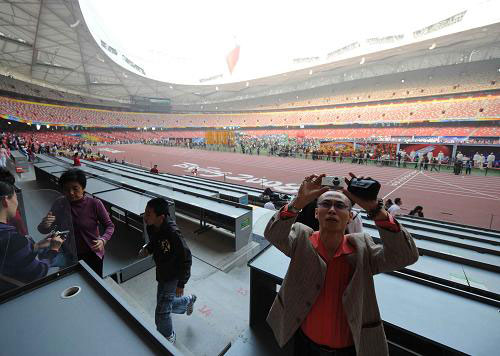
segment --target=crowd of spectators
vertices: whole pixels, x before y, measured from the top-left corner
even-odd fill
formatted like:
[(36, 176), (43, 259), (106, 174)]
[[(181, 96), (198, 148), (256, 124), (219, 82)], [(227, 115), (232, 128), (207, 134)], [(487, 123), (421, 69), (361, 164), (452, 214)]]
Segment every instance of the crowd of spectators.
[(490, 95), (465, 98), (457, 98), (438, 100), (425, 100), (364, 105), (338, 106), (330, 108), (293, 111), (289, 110), (281, 111), (229, 114), (166, 114), (138, 113), (91, 109), (69, 106), (53, 105), (22, 101), (0, 97), (0, 115), (9, 116), (25, 122), (104, 127), (124, 127), (137, 128), (148, 127), (179, 128), (202, 127), (206, 128), (221, 127), (248, 127), (277, 126), (281, 127), (305, 125), (327, 125), (336, 124), (349, 125), (353, 124), (398, 123), (415, 123), (432, 120), (442, 121), (466, 120), (470, 121), (500, 117), (500, 95)]

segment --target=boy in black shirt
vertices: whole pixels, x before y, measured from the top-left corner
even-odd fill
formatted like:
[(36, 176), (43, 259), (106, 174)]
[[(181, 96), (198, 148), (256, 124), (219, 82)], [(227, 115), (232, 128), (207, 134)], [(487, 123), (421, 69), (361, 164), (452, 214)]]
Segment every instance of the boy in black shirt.
[(145, 211), (144, 217), (150, 242), (139, 251), (139, 257), (145, 257), (152, 253), (156, 266), (156, 278), (158, 282), (157, 297), (157, 304), (155, 312), (155, 321), (158, 331), (164, 335), (170, 342), (174, 343), (176, 336), (172, 324), (171, 313), (192, 315), (193, 307), (197, 297), (193, 294), (184, 297), (184, 287), (189, 279), (192, 262), (191, 253), (180, 231), (168, 213), (168, 203), (162, 198), (154, 198), (148, 202)]

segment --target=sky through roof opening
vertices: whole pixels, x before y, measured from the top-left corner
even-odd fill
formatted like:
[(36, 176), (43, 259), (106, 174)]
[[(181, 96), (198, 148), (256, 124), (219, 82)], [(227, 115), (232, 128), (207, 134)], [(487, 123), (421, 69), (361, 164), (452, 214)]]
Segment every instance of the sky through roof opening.
[[(496, 22), (500, 13), (499, 0), (422, 0), (418, 2), (402, 2), (398, 0), (343, 2), (312, 0), (307, 1), (257, 0), (252, 1), (230, 0), (207, 1), (191, 0), (176, 1), (134, 0), (79, 0), (86, 23), (97, 42), (109, 57), (129, 70), (149, 78), (172, 83), (196, 85), (212, 85), (245, 81), (318, 65), (350, 56), (357, 56), (426, 39), (430, 36), (417, 38), (414, 32), (466, 11), (462, 20), (444, 29), (445, 34)], [(362, 64), (369, 61), (368, 55)]]

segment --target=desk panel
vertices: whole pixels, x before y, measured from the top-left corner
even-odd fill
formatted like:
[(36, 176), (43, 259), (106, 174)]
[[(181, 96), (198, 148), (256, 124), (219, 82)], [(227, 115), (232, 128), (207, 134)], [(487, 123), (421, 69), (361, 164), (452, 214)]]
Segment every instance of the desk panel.
[[(382, 317), (384, 321), (415, 334), (451, 348), (470, 354), (487, 356), (496, 354), (500, 346), (500, 340), (496, 331), (500, 330), (500, 319), (496, 307), (474, 300), (387, 274), (381, 274), (374, 277), (377, 298)], [(250, 263), (251, 273), (258, 273), (260, 277), (280, 285), (286, 273), (290, 259), (274, 247), (272, 245)], [(254, 303), (252, 313), (260, 316), (265, 315), (265, 310), (254, 310), (265, 308), (269, 309), (270, 305), (259, 306), (259, 303)], [(263, 283), (256, 280), (250, 284), (258, 286)], [(251, 300), (253, 292), (259, 294), (259, 290), (251, 290)]]

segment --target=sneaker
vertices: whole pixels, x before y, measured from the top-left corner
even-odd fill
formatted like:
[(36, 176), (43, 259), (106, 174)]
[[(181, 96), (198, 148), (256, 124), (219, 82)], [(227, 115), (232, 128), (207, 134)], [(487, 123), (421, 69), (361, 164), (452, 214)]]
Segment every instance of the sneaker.
[(171, 335), (168, 338), (167, 336), (167, 340), (171, 343), (174, 344), (176, 340), (176, 335), (174, 331), (173, 331)]
[(195, 303), (197, 298), (196, 295), (192, 294), (190, 298), (190, 302), (188, 303), (186, 313), (188, 316), (192, 314), (193, 313), (194, 303)]

